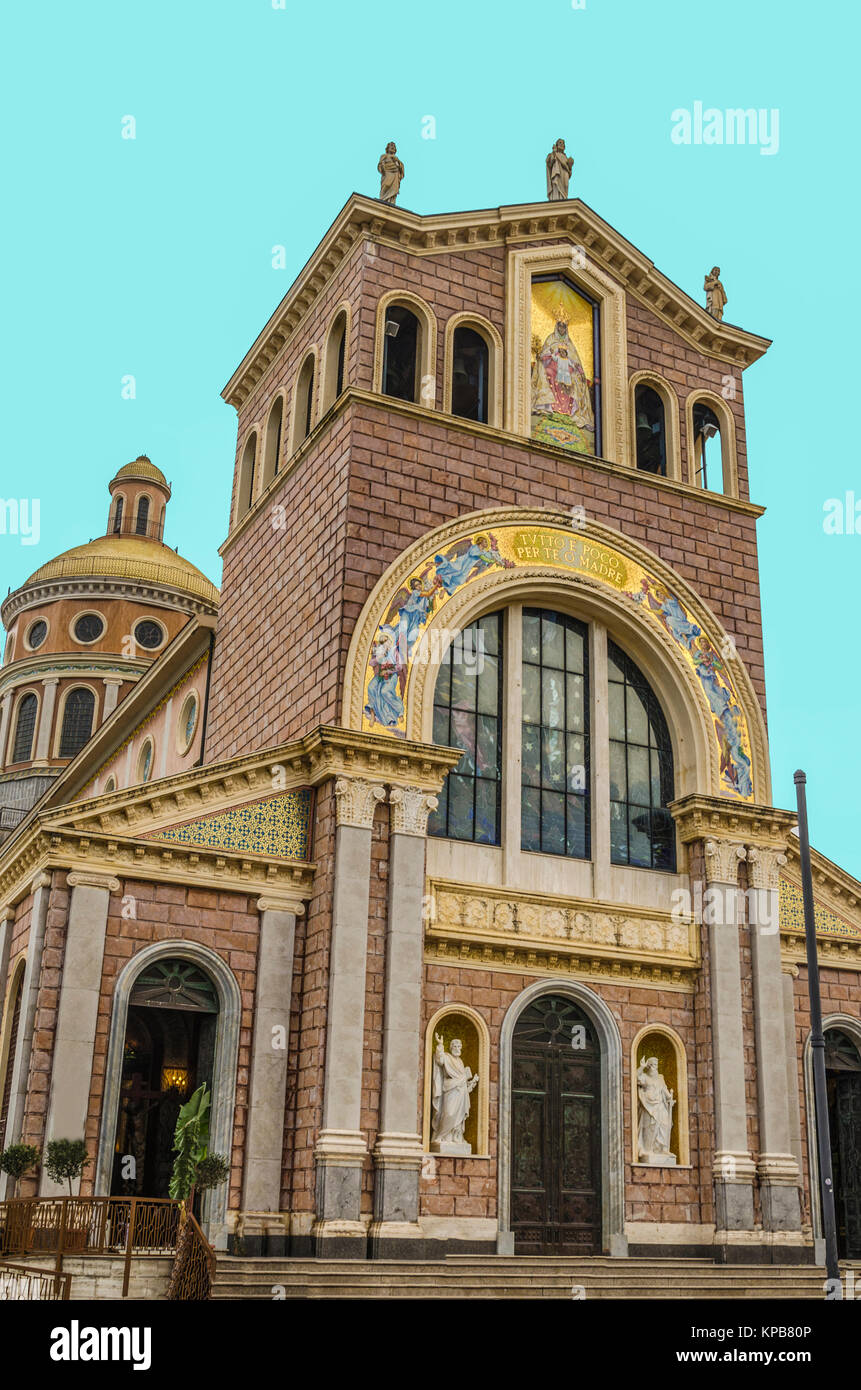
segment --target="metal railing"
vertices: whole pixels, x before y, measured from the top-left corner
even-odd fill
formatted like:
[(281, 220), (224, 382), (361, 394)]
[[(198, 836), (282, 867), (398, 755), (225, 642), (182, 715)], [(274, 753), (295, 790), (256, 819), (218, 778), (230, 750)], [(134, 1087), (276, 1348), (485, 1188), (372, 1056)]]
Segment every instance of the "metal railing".
[(4, 1260), (0, 1260), (0, 1301), (69, 1301), (71, 1275), (51, 1271)]
[[(124, 1255), (123, 1298), (128, 1295), (132, 1256), (176, 1256), (181, 1227), (180, 1204), (170, 1199), (111, 1197), (57, 1197), (53, 1198), (18, 1198), (0, 1202), (0, 1263), (8, 1256), (52, 1252), (56, 1257), (56, 1275), (61, 1273), (63, 1256)], [(215, 1268), (215, 1254), (192, 1214), (188, 1219), (192, 1228), (190, 1261), (194, 1274), (187, 1276), (185, 1258), (177, 1298), (208, 1299)]]

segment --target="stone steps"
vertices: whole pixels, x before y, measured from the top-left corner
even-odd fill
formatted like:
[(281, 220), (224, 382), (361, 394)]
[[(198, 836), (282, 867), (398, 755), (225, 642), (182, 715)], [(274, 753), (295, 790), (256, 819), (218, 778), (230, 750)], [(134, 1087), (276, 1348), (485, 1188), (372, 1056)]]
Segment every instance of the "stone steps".
[(213, 1298), (271, 1300), (277, 1285), (288, 1299), (449, 1298), (572, 1298), (572, 1287), (582, 1285), (588, 1298), (729, 1299), (823, 1299), (824, 1269), (811, 1266), (717, 1266), (707, 1260), (671, 1260), (529, 1257), (453, 1257), (437, 1262), (410, 1261), (294, 1260), (219, 1256)]

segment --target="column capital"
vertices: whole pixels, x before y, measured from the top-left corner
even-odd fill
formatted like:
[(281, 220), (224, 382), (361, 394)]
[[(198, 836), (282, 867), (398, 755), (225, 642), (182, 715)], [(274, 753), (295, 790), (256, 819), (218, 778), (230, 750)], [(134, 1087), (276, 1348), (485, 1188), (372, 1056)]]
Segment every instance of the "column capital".
[(424, 789), (412, 786), (406, 787), (394, 786), (389, 793), (389, 800), (392, 812), (391, 827), (392, 834), (405, 834), (424, 838), (427, 832), (427, 817), (438, 805), (438, 798)]
[(338, 826), (350, 826), (356, 828), (371, 829), (377, 805), (386, 799), (386, 791), (383, 785), (364, 778), (339, 776), (335, 784), (336, 809)]
[(747, 852), (745, 845), (737, 841), (709, 837), (704, 842), (705, 876), (709, 884), (716, 883), (732, 885), (737, 884), (739, 864), (746, 859)]
[(78, 886), (102, 888), (114, 893), (120, 892), (121, 882), (117, 877), (85, 871), (71, 871), (67, 877), (68, 885), (73, 888)]
[(59, 683), (59, 677), (55, 676), (50, 676), (42, 679), (41, 683), (44, 688), (51, 686), (56, 687)]
[(746, 847), (750, 886), (756, 889), (777, 890), (779, 886), (780, 870), (787, 862), (787, 856), (782, 848), (751, 845)]
[(305, 902), (299, 897), (262, 896), (256, 902), (256, 909), (261, 913), (272, 911), (277, 911), (289, 913), (295, 916), (302, 916), (305, 911)]

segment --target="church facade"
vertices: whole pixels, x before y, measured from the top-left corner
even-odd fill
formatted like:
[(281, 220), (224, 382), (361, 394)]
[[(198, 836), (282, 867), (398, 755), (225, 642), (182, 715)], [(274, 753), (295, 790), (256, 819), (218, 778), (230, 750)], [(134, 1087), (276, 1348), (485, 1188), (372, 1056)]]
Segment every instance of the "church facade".
[[(208, 1195), (204, 1215), (216, 1247), (249, 1254), (435, 1258), (451, 1253), (686, 1255), (741, 1262), (812, 1262), (821, 1252), (796, 816), (772, 805), (756, 540), (745, 440), (743, 374), (769, 344), (698, 305), (591, 209), (576, 199), (428, 217), (353, 194), (223, 390), (239, 426), (221, 595), (199, 591), (85, 556), (76, 583), (134, 583), (164, 630), (164, 644), (90, 726), (90, 736), (19, 799), (0, 853), (0, 976), (6, 983), (0, 1050), (3, 1143), (85, 1136), (92, 1157), (81, 1192), (164, 1195), (176, 1109), (201, 1080), (213, 1088), (212, 1149), (230, 1157), (231, 1181)], [(813, 855), (841, 1254), (861, 1257), (861, 887), (849, 874)], [(0, 786), (34, 774), (19, 716), (25, 668), (4, 717)], [(39, 573), (4, 603), (4, 620), (30, 611)]]

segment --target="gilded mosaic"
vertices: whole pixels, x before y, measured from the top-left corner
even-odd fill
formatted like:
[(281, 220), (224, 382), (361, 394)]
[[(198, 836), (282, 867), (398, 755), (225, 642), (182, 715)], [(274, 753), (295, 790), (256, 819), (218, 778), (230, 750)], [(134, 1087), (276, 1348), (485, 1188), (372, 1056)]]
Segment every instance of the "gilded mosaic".
[(221, 813), (153, 832), (148, 838), (171, 842), (225, 849), (267, 857), (306, 861), (309, 857), (312, 790), (300, 789), (265, 798), (259, 801), (231, 808)]
[(641, 566), (608, 546), (560, 528), (509, 526), (465, 536), (443, 551), (423, 560), (394, 596), (374, 638), (365, 683), (363, 728), (404, 738), (406, 730), (406, 701), (414, 656), (425, 629), (455, 594), (490, 569), (513, 570), (526, 565), (541, 565), (588, 576), (620, 592), (637, 604), (647, 621), (663, 628), (691, 669), (708, 704), (718, 749), (722, 792), (749, 801), (753, 796), (750, 735), (728, 664), (678, 597)]
[[(805, 930), (802, 890), (786, 879), (781, 879), (779, 891), (779, 923), (781, 932), (804, 936)], [(840, 917), (819, 903), (814, 901), (814, 911), (817, 935), (845, 937), (861, 941), (861, 929)]]

